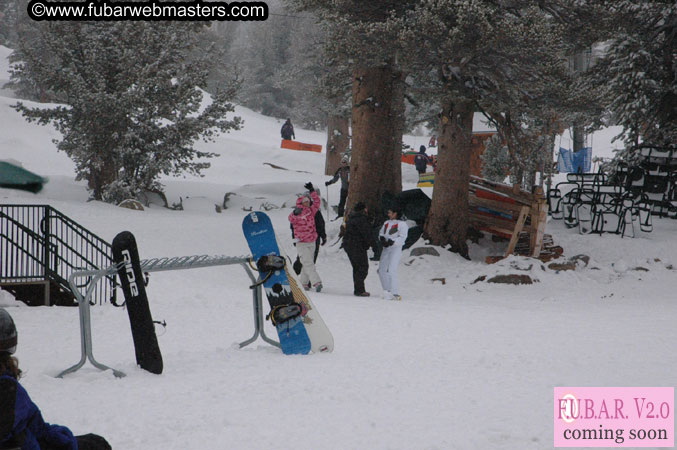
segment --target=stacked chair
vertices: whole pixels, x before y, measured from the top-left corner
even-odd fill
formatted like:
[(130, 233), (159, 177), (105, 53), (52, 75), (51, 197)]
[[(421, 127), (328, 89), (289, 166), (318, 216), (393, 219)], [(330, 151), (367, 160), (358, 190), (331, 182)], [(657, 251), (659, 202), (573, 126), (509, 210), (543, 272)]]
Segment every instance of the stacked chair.
[(601, 171), (594, 173), (568, 173), (566, 181), (559, 183), (548, 191), (547, 197), (550, 215), (555, 219), (563, 220), (568, 228), (577, 228), (580, 234), (599, 233), (614, 233), (623, 236), (635, 236), (635, 223), (638, 223), (641, 231), (652, 232), (652, 216), (677, 218), (677, 149), (669, 149), (645, 146), (638, 149), (639, 164), (631, 165), (625, 164), (611, 177)]

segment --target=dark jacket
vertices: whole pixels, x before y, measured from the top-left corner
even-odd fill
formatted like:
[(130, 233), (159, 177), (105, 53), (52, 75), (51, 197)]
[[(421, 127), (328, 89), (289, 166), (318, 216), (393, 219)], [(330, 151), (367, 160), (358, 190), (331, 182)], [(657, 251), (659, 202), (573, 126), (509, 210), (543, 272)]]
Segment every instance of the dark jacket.
[(320, 239), (325, 242), (327, 238), (326, 231), (325, 221), (320, 210), (319, 209), (315, 216), (315, 220), (316, 230)]
[(77, 442), (71, 431), (67, 427), (46, 423), (43, 419), (40, 411), (30, 398), (27, 392), (16, 379), (8, 375), (0, 375), (0, 446), (12, 442), (21, 442), (21, 450), (40, 450), (40, 442), (66, 450), (77, 449)]
[(427, 170), (427, 165), (431, 160), (429, 156), (424, 152), (419, 152), (415, 157), (415, 161), (414, 159), (416, 170), (419, 172), (426, 172)]
[(343, 246), (347, 251), (352, 250), (358, 250), (367, 251), (370, 247), (377, 248), (375, 236), (370, 219), (362, 212), (352, 212), (346, 223), (346, 229), (343, 238)]
[(349, 190), (350, 170), (350, 166), (346, 165), (343, 165), (337, 169), (332, 179), (327, 182), (326, 185), (330, 185), (334, 183), (340, 179), (341, 181), (341, 190)]
[(283, 125), (281, 129), (281, 134), (282, 138), (288, 140), (294, 138), (295, 138), (295, 134), (293, 125), (288, 121), (283, 124)]

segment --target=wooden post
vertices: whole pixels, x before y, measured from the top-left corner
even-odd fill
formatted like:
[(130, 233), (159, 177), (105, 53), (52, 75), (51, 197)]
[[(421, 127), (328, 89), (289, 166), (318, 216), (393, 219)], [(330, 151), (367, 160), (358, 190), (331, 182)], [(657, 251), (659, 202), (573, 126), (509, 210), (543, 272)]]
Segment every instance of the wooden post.
[(542, 187), (536, 187), (534, 190), (534, 194), (537, 200), (532, 209), (530, 246), (531, 252), (531, 256), (536, 258), (540, 256), (547, 219), (547, 213), (548, 207), (544, 196)]
[[(519, 235), (523, 229), (531, 208), (527, 206), (523, 206), (520, 211), (520, 213), (508, 246), (505, 256), (508, 256), (513, 253), (516, 245), (519, 239)], [(533, 221), (533, 214), (532, 219)]]

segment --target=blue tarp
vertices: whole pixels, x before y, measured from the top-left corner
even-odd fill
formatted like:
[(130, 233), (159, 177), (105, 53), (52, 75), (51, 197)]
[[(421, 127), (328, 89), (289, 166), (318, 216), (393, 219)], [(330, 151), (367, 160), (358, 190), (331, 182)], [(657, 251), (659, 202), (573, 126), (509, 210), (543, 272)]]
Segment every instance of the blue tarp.
[(591, 170), (591, 165), (592, 147), (586, 147), (577, 152), (573, 152), (569, 149), (565, 149), (560, 147), (558, 159), (558, 171), (561, 173), (568, 173), (572, 172), (589, 173)]

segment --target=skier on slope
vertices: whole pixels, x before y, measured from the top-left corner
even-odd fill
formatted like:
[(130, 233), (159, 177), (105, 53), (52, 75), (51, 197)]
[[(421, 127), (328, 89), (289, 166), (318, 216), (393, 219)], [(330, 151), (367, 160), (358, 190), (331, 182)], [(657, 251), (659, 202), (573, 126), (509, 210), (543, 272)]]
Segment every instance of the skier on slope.
[(320, 292), (323, 286), (320, 278), (316, 270), (313, 256), (315, 251), (315, 244), (318, 237), (315, 221), (315, 215), (320, 207), (320, 199), (312, 184), (309, 182), (303, 186), (310, 192), (305, 194), (297, 199), (296, 207), (290, 214), (288, 218), (292, 225), (295, 238), (297, 251), (302, 267), (300, 276), (300, 280), (305, 289), (309, 291), (311, 287), (317, 292)]
[(398, 207), (393, 207), (388, 210), (387, 214), (389, 219), (382, 226), (379, 233), (379, 239), (383, 247), (380, 259), (378, 271), (380, 280), (384, 291), (383, 298), (390, 300), (400, 300), (397, 272), (402, 252), (402, 248), (406, 240), (408, 232), (408, 226), (404, 220), (401, 220), (401, 209)]
[(295, 135), (294, 128), (291, 122), (290, 118), (287, 118), (281, 129), (281, 135), (282, 139), (288, 140), (295, 139)]
[(336, 171), (332, 179), (324, 183), (326, 187), (334, 183), (340, 178), (341, 182), (340, 198), (338, 206), (337, 218), (344, 216), (344, 209), (348, 193), (350, 177), (350, 160), (348, 155), (344, 155), (341, 160), (341, 166)]
[(73, 436), (72, 432), (66, 427), (47, 423), (43, 420), (40, 410), (33, 402), (24, 388), (19, 382), (22, 372), (19, 368), (17, 359), (13, 357), (17, 344), (17, 331), (12, 318), (5, 309), (0, 308), (0, 448), (18, 448), (25, 450), (108, 450), (112, 448), (103, 437), (92, 434), (80, 436)]
[(367, 297), (371, 294), (366, 291), (364, 282), (368, 274), (369, 264), (368, 256), (367, 252), (369, 248), (376, 249), (377, 245), (371, 222), (368, 216), (368, 210), (366, 206), (363, 202), (357, 202), (347, 220), (342, 246), (348, 255), (353, 271), (354, 296)]

